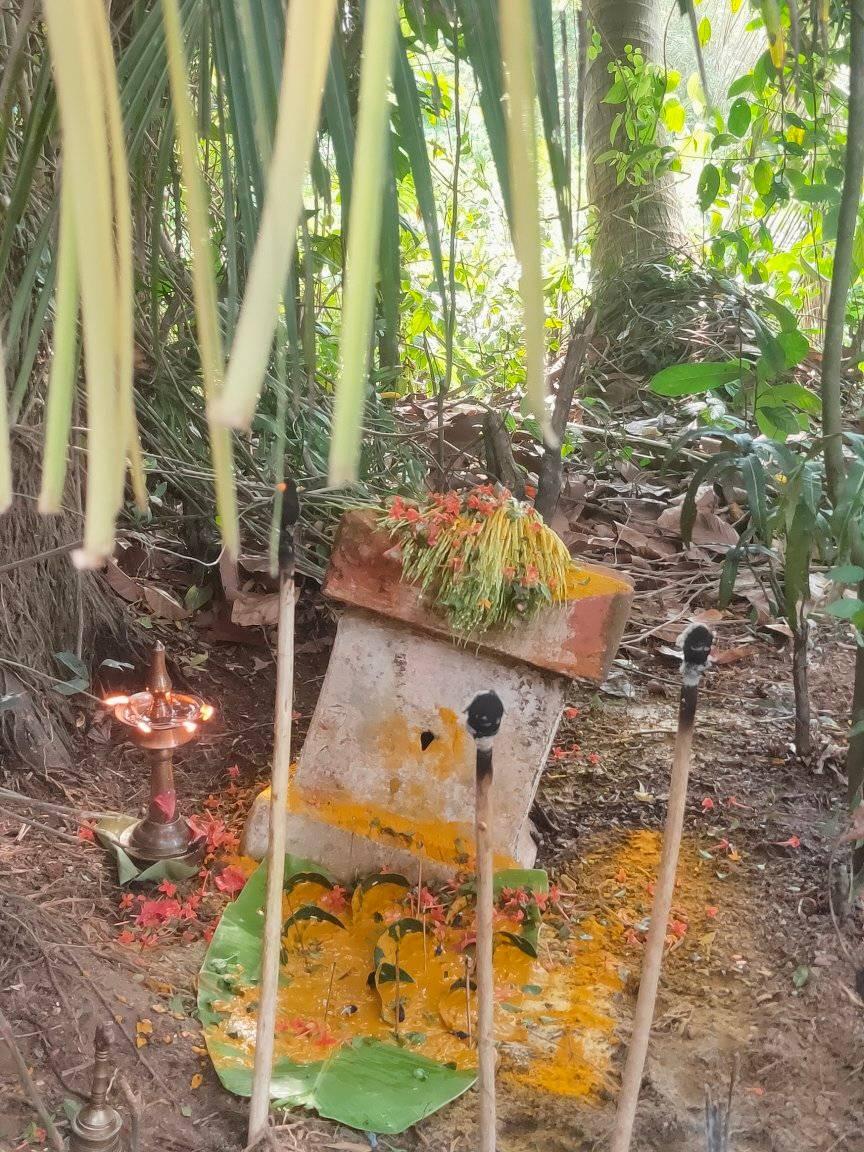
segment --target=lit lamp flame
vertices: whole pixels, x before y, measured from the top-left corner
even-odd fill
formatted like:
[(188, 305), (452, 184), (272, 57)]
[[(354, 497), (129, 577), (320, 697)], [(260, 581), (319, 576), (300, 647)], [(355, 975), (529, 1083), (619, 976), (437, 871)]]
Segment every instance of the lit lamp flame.
[(103, 702), (107, 707), (114, 707), (128, 703), (130, 699), (128, 695), (116, 695), (105, 698)]
[(203, 703), (200, 708), (199, 713), (200, 719), (205, 722), (211, 719), (215, 711), (214, 706), (208, 703)]
[(193, 733), (197, 730), (197, 726), (195, 722), (190, 720), (185, 720), (182, 725), (184, 729), (188, 732)]
[(152, 733), (152, 725), (147, 721), (143, 719), (139, 719), (137, 722), (137, 726), (139, 730), (146, 734)]

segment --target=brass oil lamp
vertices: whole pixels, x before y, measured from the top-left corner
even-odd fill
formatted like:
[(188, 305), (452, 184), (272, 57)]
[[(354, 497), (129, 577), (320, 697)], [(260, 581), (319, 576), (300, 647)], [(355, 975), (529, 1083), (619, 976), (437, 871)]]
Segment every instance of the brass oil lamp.
[(95, 1059), (90, 1094), (87, 1100), (71, 1121), (70, 1152), (121, 1152), (121, 1141), (122, 1118), (117, 1110), (106, 1102), (112, 1075), (109, 1059), (112, 1034), (110, 1026), (99, 1025), (95, 1031)]
[(201, 850), (193, 845), (193, 839), (185, 819), (178, 810), (174, 781), (173, 760), (174, 749), (189, 744), (198, 737), (201, 723), (213, 716), (213, 706), (197, 696), (175, 692), (167, 671), (165, 647), (158, 641), (153, 650), (147, 689), (129, 696), (113, 696), (104, 702), (114, 710), (115, 718), (128, 729), (130, 737), (135, 744), (152, 752), (149, 805), (147, 815), (124, 831), (117, 840), (134, 862), (147, 866), (158, 861), (173, 860), (192, 863), (200, 858)]

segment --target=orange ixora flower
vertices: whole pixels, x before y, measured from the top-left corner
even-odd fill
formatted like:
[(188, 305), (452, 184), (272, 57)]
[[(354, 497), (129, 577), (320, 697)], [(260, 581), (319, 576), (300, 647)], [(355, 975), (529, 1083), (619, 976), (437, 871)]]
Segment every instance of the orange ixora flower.
[(382, 516), (382, 524), (392, 538), (392, 554), (399, 556), (404, 581), (413, 583), (445, 612), (454, 631), (468, 638), (492, 627), (508, 626), (529, 618), (552, 601), (563, 598), (571, 562), (568, 550), (558, 536), (549, 529), (531, 506), (515, 499), (508, 490), (498, 485), (485, 484), (460, 492), (434, 492), (416, 500), (395, 496)]

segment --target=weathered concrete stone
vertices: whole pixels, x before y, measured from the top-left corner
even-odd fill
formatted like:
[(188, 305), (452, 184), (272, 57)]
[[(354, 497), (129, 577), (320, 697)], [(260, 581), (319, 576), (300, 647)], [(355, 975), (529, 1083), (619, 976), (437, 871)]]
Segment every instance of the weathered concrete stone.
[[(310, 855), (335, 872), (366, 866), (372, 844), (375, 867), (394, 863), (393, 853), (418, 853), (450, 870), (473, 865), (475, 747), (464, 725), (464, 710), (476, 693), (494, 686), (505, 706), (505, 714), (495, 746), (495, 803), (494, 844), (502, 865), (532, 865), (536, 850), (527, 828), (529, 809), (562, 710), (566, 681), (545, 672), (459, 647), (367, 614), (350, 611), (342, 616), (320, 698), (290, 787), (292, 816), (287, 847), (295, 855)], [(266, 820), (259, 815), (253, 842), (251, 820), (244, 845), (248, 854), (257, 855), (266, 844)], [(335, 828), (347, 835), (328, 841), (334, 856), (320, 857), (323, 841)]]
[[(494, 687), (504, 702), (505, 714), (495, 745), (495, 818), (492, 837), (500, 866), (533, 865), (536, 849), (530, 834), (529, 810), (560, 718), (568, 676), (602, 680), (615, 654), (632, 596), (631, 586), (606, 569), (586, 568), (574, 583), (574, 598), (516, 629), (485, 633), (478, 643), (460, 644), (414, 587), (401, 583), (401, 566), (388, 541), (365, 513), (350, 513), (343, 519), (325, 584), (325, 593), (350, 605), (342, 616), (318, 704), (290, 787), (289, 852), (316, 860), (344, 881), (380, 868), (409, 874), (442, 875), (473, 867), (474, 745), (464, 725), (464, 711), (475, 694)], [(267, 852), (269, 793), (257, 798), (246, 826), (243, 851), (258, 858)]]

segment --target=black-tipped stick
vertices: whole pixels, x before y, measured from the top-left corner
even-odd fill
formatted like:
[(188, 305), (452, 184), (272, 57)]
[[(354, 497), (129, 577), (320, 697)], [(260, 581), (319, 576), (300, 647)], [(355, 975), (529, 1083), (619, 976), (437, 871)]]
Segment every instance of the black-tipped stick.
[(277, 643), (277, 676), (267, 869), (260, 994), (257, 1022), (254, 1070), (251, 1094), (247, 1144), (252, 1145), (262, 1134), (268, 1122), (278, 990), (284, 868), (293, 699), (294, 611), (295, 597), (294, 572), (295, 565), (294, 532), (299, 513), (298, 497), (293, 481), (289, 480), (281, 487), (282, 501), (278, 556), (280, 585), (279, 617)]
[[(496, 1110), (494, 1020), (493, 911), (494, 861), (492, 843), (492, 828), (493, 742), (499, 728), (504, 709), (500, 699), (494, 691), (477, 695), (469, 707), (467, 724), (476, 746), (475, 833), (476, 879), (476, 972), (478, 1015), (477, 1041), (480, 1106), (478, 1152), (496, 1152)], [(470, 976), (468, 997), (470, 1005)]]
[(707, 663), (713, 640), (711, 632), (704, 625), (693, 625), (683, 636), (684, 661), (677, 730), (662, 848), (631, 1036), (609, 1152), (628, 1152), (630, 1144), (654, 1013), (668, 922), (672, 904), (683, 828), (699, 681)]

